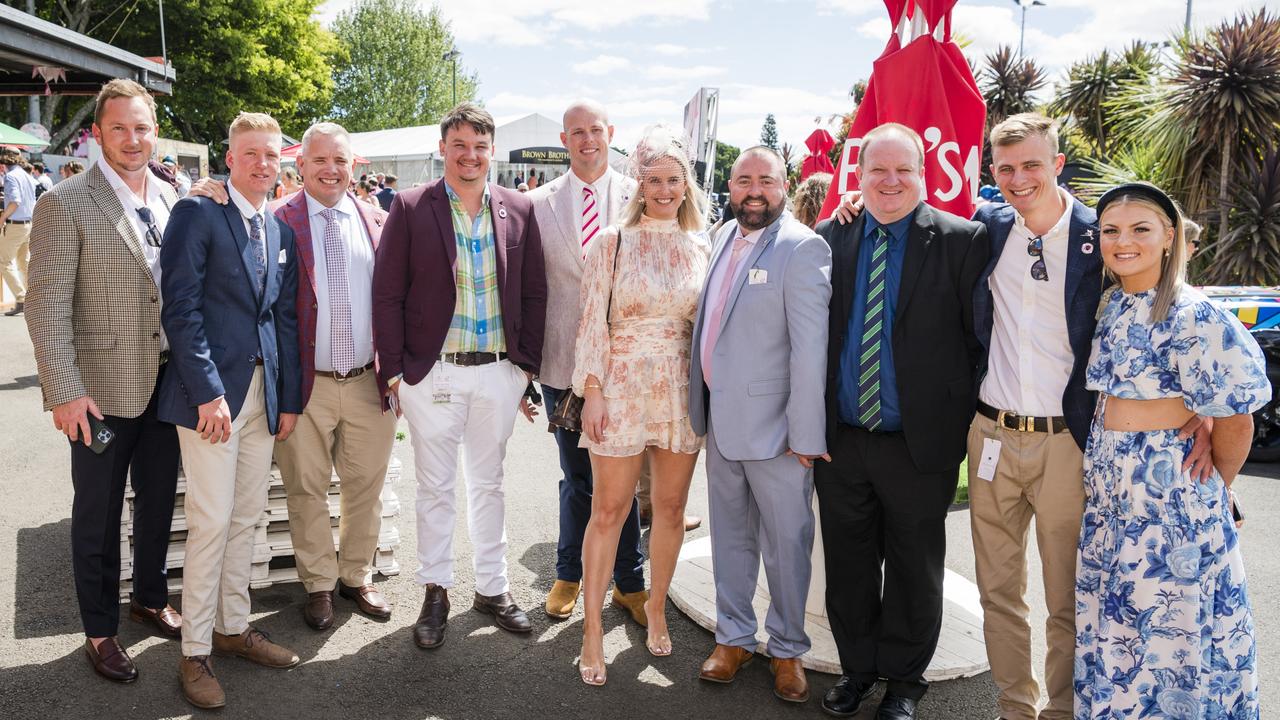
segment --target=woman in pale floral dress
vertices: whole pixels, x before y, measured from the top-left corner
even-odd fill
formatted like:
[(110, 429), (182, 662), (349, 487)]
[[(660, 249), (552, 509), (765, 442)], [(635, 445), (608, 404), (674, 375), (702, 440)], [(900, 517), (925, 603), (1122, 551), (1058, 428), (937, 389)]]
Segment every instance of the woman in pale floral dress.
[(619, 228), (609, 228), (588, 252), (581, 293), (583, 311), (577, 340), (573, 389), (584, 398), (582, 443), (590, 452), (594, 482), (591, 518), (583, 540), (584, 635), (579, 667), (583, 682), (601, 686), (606, 680), (601, 612), (622, 524), (630, 509), (645, 454), (651, 464), (653, 513), (649, 545), (652, 590), (645, 608), (648, 621), (647, 649), (657, 657), (671, 653), (664, 607), (684, 531), (684, 508), (701, 441), (691, 428), (687, 400), (692, 324), (710, 249), (700, 235), (705, 217), (705, 198), (693, 182), (687, 146), (663, 127), (649, 130), (632, 155), (632, 172), (640, 184), (624, 209)]
[[(1074, 678), (1075, 720), (1161, 718), (1184, 720), (1255, 720), (1259, 715), (1255, 636), (1238, 536), (1231, 518), (1231, 484), (1245, 459), (1252, 437), (1252, 413), (1272, 398), (1260, 348), (1240, 323), (1196, 290), (1182, 284), (1185, 262), (1181, 218), (1174, 202), (1153, 186), (1136, 183), (1113, 188), (1097, 203), (1103, 260), (1120, 285), (1109, 292), (1098, 324), (1087, 374), (1088, 388), (1101, 392), (1085, 458), (1086, 503), (1077, 568), (1076, 653)], [(1202, 484), (1181, 468), (1192, 441), (1178, 439), (1178, 429), (1195, 414), (1212, 417), (1213, 475)]]

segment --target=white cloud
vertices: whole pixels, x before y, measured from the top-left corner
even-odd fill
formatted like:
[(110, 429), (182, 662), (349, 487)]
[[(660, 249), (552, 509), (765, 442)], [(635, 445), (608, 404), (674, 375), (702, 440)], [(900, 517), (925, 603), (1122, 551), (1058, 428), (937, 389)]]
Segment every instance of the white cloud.
[(683, 80), (688, 83), (721, 75), (726, 72), (726, 68), (708, 65), (685, 66), (653, 65), (645, 68), (644, 73), (647, 78), (660, 81)]
[(691, 49), (684, 46), (666, 43), (661, 43), (653, 46), (648, 49), (658, 54), (669, 56), (677, 56), (691, 53)]
[(597, 76), (607, 75), (630, 66), (630, 61), (623, 57), (601, 54), (590, 60), (572, 65), (573, 73)]

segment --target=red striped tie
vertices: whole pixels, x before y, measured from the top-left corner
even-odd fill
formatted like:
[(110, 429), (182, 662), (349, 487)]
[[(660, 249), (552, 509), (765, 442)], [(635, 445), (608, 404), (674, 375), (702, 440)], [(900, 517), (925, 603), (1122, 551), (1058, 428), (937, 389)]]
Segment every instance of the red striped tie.
[(583, 189), (583, 205), (581, 229), (581, 239), (582, 254), (585, 259), (587, 253), (588, 245), (600, 230), (600, 223), (599, 212), (594, 191), (590, 185), (585, 185)]

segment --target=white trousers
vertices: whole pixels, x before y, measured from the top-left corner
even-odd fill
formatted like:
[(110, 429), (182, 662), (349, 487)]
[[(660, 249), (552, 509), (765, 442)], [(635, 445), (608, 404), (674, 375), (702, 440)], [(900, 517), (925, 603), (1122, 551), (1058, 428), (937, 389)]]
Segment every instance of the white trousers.
[(399, 400), (408, 423), (414, 453), (417, 484), (416, 512), (419, 568), (414, 577), (419, 584), (436, 584), (448, 588), (455, 584), (452, 544), (456, 517), (455, 490), (459, 446), (462, 450), (463, 472), (467, 488), (467, 514), (469, 534), (473, 547), (477, 593), (491, 597), (509, 591), (506, 560), (505, 509), (502, 466), (520, 400), (528, 382), (524, 371), (506, 360), (468, 368), (439, 361), (418, 385), (400, 384)]
[(184, 506), (187, 525), (186, 552), (183, 571), (182, 614), (182, 652), (184, 656), (207, 655), (211, 652), (212, 631), (234, 635), (247, 630), (250, 611), (249, 590), (256, 528), (265, 508), (275, 439), (268, 429), (262, 367), (255, 370), (242, 408), (233, 421), (231, 438), (225, 443), (212, 444), (195, 431), (182, 427), (177, 428), (186, 483)]

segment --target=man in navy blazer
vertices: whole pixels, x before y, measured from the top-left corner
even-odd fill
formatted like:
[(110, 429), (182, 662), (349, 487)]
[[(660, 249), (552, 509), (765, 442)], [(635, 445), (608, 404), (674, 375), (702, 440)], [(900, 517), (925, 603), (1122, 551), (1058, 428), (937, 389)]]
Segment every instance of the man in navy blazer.
[(486, 181), (494, 149), (494, 120), (487, 111), (469, 102), (450, 109), (440, 123), (444, 179), (396, 195), (376, 253), (373, 281), (373, 317), (378, 376), (387, 388), (385, 400), (408, 419), (414, 452), (418, 490), (416, 502), (419, 568), (414, 579), (424, 587), (424, 603), (414, 630), (415, 643), (426, 650), (443, 644), (449, 608), (447, 591), (454, 583), (452, 543), (456, 516), (454, 487), (460, 446), (468, 495), (468, 526), (474, 550), (475, 610), (493, 615), (498, 625), (509, 632), (528, 633), (532, 625), (510, 594), (506, 562), (505, 507), (502, 464), (518, 407), (532, 420), (532, 406), (522, 405), (522, 396), (541, 365), (547, 294), (541, 238), (529, 198)]
[(289, 436), (302, 409), (296, 307), (298, 271), (293, 232), (266, 209), (268, 196), (279, 170), (280, 128), (274, 119), (261, 113), (241, 113), (231, 125), (228, 154), (230, 204), (223, 206), (206, 198), (187, 198), (175, 206), (164, 234), (161, 253), (163, 304), (161, 320), (172, 349), (169, 371), (160, 390), (158, 418), (177, 425), (186, 480), (185, 511), (187, 534), (183, 581), (182, 658), (179, 669), (184, 696), (196, 707), (213, 708), (225, 705), (225, 697), (208, 660), (211, 652), (240, 656), (268, 667), (291, 667), (299, 662), (297, 655), (275, 644), (247, 623), (250, 610), (249, 589), (257, 524), (264, 510), (274, 443)]

